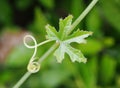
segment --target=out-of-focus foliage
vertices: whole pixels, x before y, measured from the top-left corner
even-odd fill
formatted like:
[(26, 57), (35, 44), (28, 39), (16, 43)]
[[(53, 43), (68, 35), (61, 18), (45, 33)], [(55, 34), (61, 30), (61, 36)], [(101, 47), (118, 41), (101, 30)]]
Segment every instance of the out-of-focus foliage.
[(45, 38), (46, 30), (45, 29), (45, 25), (49, 23), (48, 22), (46, 18), (42, 12), (41, 9), (37, 8), (35, 8), (34, 14), (34, 18), (33, 23), (32, 23), (28, 26), (29, 30), (38, 35), (38, 36), (42, 36), (41, 40), (44, 40)]
[[(31, 75), (27, 81), (20, 88), (120, 88), (120, 38), (119, 40), (120, 34), (120, 0), (100, 0), (97, 4), (93, 9), (78, 26), (82, 30), (93, 31), (93, 35), (88, 39), (87, 44), (71, 44), (71, 46), (81, 50), (83, 54), (87, 57), (88, 62), (86, 64), (74, 62), (76, 63), (71, 63), (69, 56), (65, 53), (65, 58), (61, 64), (58, 64), (55, 58), (52, 54), (41, 64), (41, 69), (38, 73)], [(45, 40), (46, 31), (45, 29), (45, 25), (50, 24), (56, 27), (58, 31), (58, 24), (59, 18), (63, 18), (68, 15), (72, 14), (75, 20), (86, 7), (90, 2), (92, 0), (0, 0), (0, 57), (0, 88), (5, 88), (12, 87), (23, 75), (26, 71), (28, 62), (33, 53), (33, 49), (28, 49), (24, 46), (22, 41), (20, 40), (18, 44), (14, 44), (18, 39), (19, 33), (29, 32), (34, 35), (38, 42)], [(51, 47), (52, 43), (50, 43), (38, 48), (38, 52), (36, 57), (41, 57), (43, 53)], [(7, 33), (8, 28), (11, 33)]]
[(12, 21), (12, 17), (13, 19), (12, 14), (13, 12), (11, 7), (10, 4), (6, 1), (8, 0), (0, 0), (0, 27), (2, 25), (6, 26), (7, 25), (11, 25)]
[(18, 0), (14, 2), (17, 9), (20, 10), (25, 10), (31, 5), (32, 1), (33, 0)]
[(49, 9), (53, 9), (55, 4), (55, 2), (54, 4), (55, 0), (38, 0), (40, 4), (42, 4), (44, 6)]
[[(117, 31), (120, 32), (120, 27), (119, 24), (120, 24), (120, 9), (119, 9), (120, 8), (120, 1), (119, 0), (111, 0), (109, 2), (107, 0), (102, 0), (100, 2), (101, 3), (101, 8), (103, 9), (103, 14), (105, 15), (106, 18), (110, 22), (111, 25), (114, 26)], [(108, 9), (108, 8), (110, 8)], [(104, 9), (103, 8), (104, 8)]]

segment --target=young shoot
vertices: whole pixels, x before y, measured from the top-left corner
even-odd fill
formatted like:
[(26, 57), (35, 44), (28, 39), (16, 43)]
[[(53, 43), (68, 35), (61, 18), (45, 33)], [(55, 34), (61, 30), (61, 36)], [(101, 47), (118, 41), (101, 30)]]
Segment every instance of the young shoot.
[[(47, 31), (46, 39), (48, 39), (38, 44), (37, 43), (36, 39), (32, 36), (30, 35), (26, 35), (24, 38), (24, 44), (27, 48), (34, 49), (34, 52), (28, 64), (28, 68), (27, 66), (28, 72), (26, 72), (22, 78), (17, 82), (13, 88), (19, 88), (29, 76), (33, 73), (35, 73), (39, 71), (40, 70), (40, 66), (42, 62), (43, 61), (51, 54), (53, 53), (57, 60), (57, 62), (61, 63), (63, 59), (65, 59), (64, 53), (65, 54), (66, 52), (69, 56), (72, 62), (76, 62), (74, 61), (86, 63), (87, 61), (87, 60), (84, 56), (81, 51), (71, 46), (70, 44), (74, 42), (79, 44), (82, 43), (86, 43), (85, 37), (86, 38), (91, 35), (92, 35), (92, 32), (88, 31), (84, 31), (79, 29), (77, 29), (77, 31), (72, 32), (75, 28), (83, 19), (90, 11), (95, 5), (96, 4), (98, 0), (93, 0), (89, 5), (77, 19), (72, 23), (72, 20), (73, 16), (71, 15), (68, 16), (64, 19), (60, 19), (59, 22), (59, 31), (56, 31), (55, 27), (48, 25), (46, 27), (46, 33)], [(55, 44), (52, 45), (50, 49), (47, 50), (45, 54), (43, 54), (43, 56), (38, 59), (36, 59), (37, 47), (42, 46), (42, 45), (50, 42), (52, 41), (56, 41)], [(35, 45), (28, 45), (26, 41), (27, 38), (31, 38), (33, 40), (34, 44)]]

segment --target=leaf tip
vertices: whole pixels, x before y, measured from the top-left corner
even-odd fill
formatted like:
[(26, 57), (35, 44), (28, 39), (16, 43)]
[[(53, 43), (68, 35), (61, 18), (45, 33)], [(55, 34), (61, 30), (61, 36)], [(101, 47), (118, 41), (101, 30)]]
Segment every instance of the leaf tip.
[(49, 24), (48, 23), (45, 27), (47, 30), (49, 28)]
[(76, 61), (80, 63), (83, 62), (85, 65), (87, 61), (87, 59), (85, 58), (83, 58), (79, 60), (75, 59), (71, 61), (74, 62)]
[(94, 33), (90, 31), (89, 34), (90, 35), (92, 35)]
[(87, 61), (87, 59), (85, 58), (81, 60), (83, 61), (81, 62), (86, 63)]
[(57, 60), (58, 63), (62, 63), (62, 61)]
[(72, 18), (73, 18), (73, 15), (71, 14), (68, 15)]

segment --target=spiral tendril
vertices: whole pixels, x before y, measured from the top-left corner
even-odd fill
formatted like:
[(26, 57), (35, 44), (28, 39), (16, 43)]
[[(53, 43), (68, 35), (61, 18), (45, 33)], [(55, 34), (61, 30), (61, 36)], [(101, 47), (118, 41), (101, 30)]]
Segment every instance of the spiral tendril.
[(39, 71), (40, 69), (40, 64), (37, 62), (32, 62), (28, 64), (27, 70), (31, 73), (35, 73)]
[[(33, 49), (34, 49), (34, 52), (31, 58), (27, 67), (27, 70), (31, 73), (35, 73), (39, 71), (40, 69), (40, 64), (36, 61), (34, 60), (36, 60), (35, 56), (37, 52), (37, 47), (42, 45), (51, 41), (52, 40), (47, 40), (38, 44), (37, 43), (36, 39), (32, 36), (31, 35), (27, 35), (24, 37), (24, 41), (23, 41), (25, 46), (28, 48)], [(34, 43), (34, 45), (28, 45), (26, 41), (27, 38), (33, 39), (32, 40)]]

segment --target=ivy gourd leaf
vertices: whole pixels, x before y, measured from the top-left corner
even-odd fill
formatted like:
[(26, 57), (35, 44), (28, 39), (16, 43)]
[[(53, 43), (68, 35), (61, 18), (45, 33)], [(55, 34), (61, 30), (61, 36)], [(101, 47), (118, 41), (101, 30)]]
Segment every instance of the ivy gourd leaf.
[(66, 52), (65, 47), (66, 49), (65, 44), (61, 43), (59, 47), (58, 46), (58, 50), (57, 48), (54, 54), (54, 57), (55, 55), (58, 62), (58, 63), (62, 63), (61, 62), (64, 58), (65, 50)]
[(60, 64), (64, 58), (64, 54), (67, 53), (69, 55), (72, 62), (79, 61), (77, 62), (82, 62), (86, 63), (87, 60), (86, 59), (82, 53), (81, 52), (81, 51), (72, 47), (68, 44), (62, 44), (64, 43), (60, 44), (59, 48), (55, 51), (54, 55), (57, 57), (57, 60)]
[[(59, 21), (59, 32), (57, 32), (55, 28), (48, 24), (46, 27), (47, 31), (46, 29), (47, 35), (46, 37), (47, 39), (56, 40), (57, 37), (57, 39), (62, 40), (64, 40), (66, 38), (66, 34), (69, 30), (71, 26), (73, 16), (71, 15), (69, 15), (69, 16), (64, 19), (65, 20), (61, 19)], [(56, 37), (56, 38), (55, 38), (55, 37)]]
[(85, 38), (89, 36), (90, 35), (92, 35), (92, 32), (85, 31), (81, 30), (78, 29), (78, 30), (74, 32), (74, 33), (67, 37), (65, 41), (63, 42), (70, 43), (74, 42), (79, 43), (86, 43), (86, 42)]
[(80, 30), (79, 29), (73, 33), (68, 35), (67, 34), (67, 33), (71, 27), (72, 21), (72, 17), (73, 19), (72, 15), (70, 15), (64, 19), (60, 19), (59, 26), (59, 31), (57, 32), (55, 28), (49, 25), (46, 26), (47, 31), (46, 29), (47, 34), (46, 38), (50, 40), (54, 40), (60, 43), (59, 47), (58, 47), (54, 53), (54, 55), (55, 55), (58, 62), (61, 63), (64, 58), (65, 58), (64, 55), (66, 53), (68, 54), (72, 62), (76, 62), (75, 61), (86, 63), (87, 60), (84, 56), (80, 50), (73, 48), (70, 44), (74, 42), (79, 43), (79, 44), (82, 43), (86, 43), (86, 42), (85, 38), (89, 36), (90, 35), (92, 35), (92, 32)]
[(58, 36), (58, 34), (55, 28), (56, 27), (53, 27), (48, 24), (46, 27), (47, 31), (46, 30), (47, 34), (46, 38), (50, 40), (58, 40), (57, 34)]
[(69, 16), (64, 19), (65, 20), (61, 19), (59, 21), (59, 34), (58, 34), (60, 39), (63, 40), (64, 40), (64, 37), (65, 39), (67, 35), (66, 35), (68, 32), (71, 26), (73, 16), (71, 15), (69, 15)]

